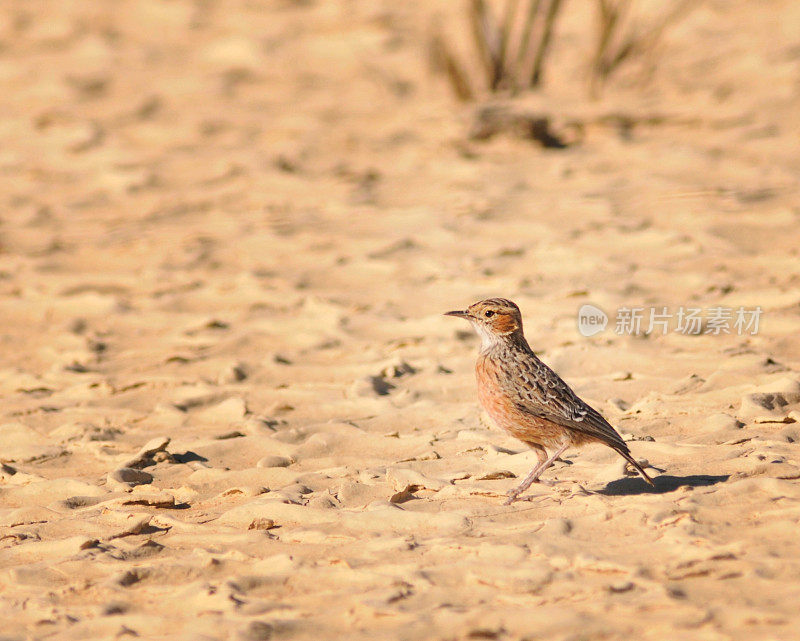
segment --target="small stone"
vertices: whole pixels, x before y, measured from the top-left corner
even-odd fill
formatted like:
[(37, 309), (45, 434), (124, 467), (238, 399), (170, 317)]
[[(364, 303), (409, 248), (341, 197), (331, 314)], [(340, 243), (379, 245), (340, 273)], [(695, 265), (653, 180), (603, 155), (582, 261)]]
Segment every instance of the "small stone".
[(140, 470), (128, 467), (123, 467), (109, 473), (107, 479), (110, 485), (118, 485), (122, 484), (128, 487), (133, 487), (137, 485), (148, 484), (152, 482), (154, 477), (150, 473)]
[(163, 437), (157, 437), (147, 442), (140, 450), (138, 454), (139, 457), (150, 457), (154, 454), (159, 451), (165, 450), (171, 440), (169, 437), (161, 436)]
[(198, 491), (193, 488), (186, 486), (182, 486), (178, 488), (170, 490), (175, 499), (176, 503), (181, 504), (192, 504), (198, 499), (199, 495)]
[(497, 471), (490, 472), (478, 478), (477, 480), (496, 480), (508, 478), (516, 478), (516, 475), (514, 473), (507, 470), (501, 470)]
[(259, 460), (256, 464), (256, 467), (261, 468), (267, 468), (288, 467), (293, 463), (292, 459), (284, 456), (276, 455), (267, 455)]
[(173, 496), (165, 492), (160, 493), (146, 494), (134, 494), (129, 497), (122, 500), (120, 504), (127, 505), (144, 505), (152, 507), (165, 508), (174, 507), (175, 501)]
[(268, 530), (276, 527), (274, 520), (269, 518), (261, 517), (253, 520), (248, 526), (248, 530)]
[(622, 593), (627, 592), (631, 590), (635, 587), (633, 582), (629, 581), (619, 581), (614, 583), (607, 586), (608, 591), (612, 593)]
[(170, 442), (171, 438), (162, 436), (152, 439), (141, 448), (137, 454), (124, 465), (124, 467), (137, 469), (147, 466), (153, 459), (155, 454), (161, 451), (165, 451), (167, 446)]

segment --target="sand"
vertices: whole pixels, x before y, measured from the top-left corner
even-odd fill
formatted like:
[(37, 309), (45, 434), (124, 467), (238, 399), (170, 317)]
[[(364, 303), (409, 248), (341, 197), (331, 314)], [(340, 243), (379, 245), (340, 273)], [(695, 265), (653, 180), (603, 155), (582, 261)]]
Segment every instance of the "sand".
[[(553, 150), (505, 131), (482, 141), (469, 138), (476, 106), (460, 104), (427, 62), (425, 43), (435, 11), (454, 16), (458, 3), (145, 1), (72, 3), (6, 0), (0, 8), (0, 439), (0, 638), (5, 639), (631, 639), (793, 639), (800, 624), (797, 542), (800, 517), (800, 261), (798, 257), (799, 7), (795, 2), (704, 3), (674, 27), (647, 60), (630, 64), (593, 103), (580, 76), (589, 52), (591, 4), (569, 3), (543, 93), (502, 103), (514, 113), (545, 115), (576, 144)], [(504, 508), (503, 495), (536, 463), (535, 453), (492, 427), (477, 406), (472, 369), (479, 341), (462, 321), (441, 316), (490, 295), (518, 302), (532, 347), (617, 427), (657, 481), (653, 491), (601, 445), (569, 451), (547, 474), (554, 487), (533, 486), (525, 500)], [(758, 334), (616, 334), (614, 310), (635, 307), (763, 308)], [(587, 339), (576, 330), (577, 309), (589, 302), (612, 316), (606, 331)]]

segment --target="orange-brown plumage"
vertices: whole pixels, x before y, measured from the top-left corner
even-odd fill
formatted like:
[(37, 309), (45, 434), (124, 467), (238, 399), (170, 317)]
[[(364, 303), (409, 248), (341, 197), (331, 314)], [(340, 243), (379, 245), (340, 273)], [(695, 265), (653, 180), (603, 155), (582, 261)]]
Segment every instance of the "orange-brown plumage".
[[(562, 429), (552, 422), (529, 415), (515, 406), (510, 395), (503, 392), (501, 387), (502, 373), (496, 362), (491, 358), (484, 356), (480, 356), (476, 364), (476, 374), (479, 402), (498, 427), (508, 432), (516, 438), (524, 442), (533, 442), (550, 445), (558, 442)], [(536, 441), (531, 441), (531, 436), (535, 433)]]
[[(568, 447), (581, 445), (590, 442), (600, 442), (612, 448), (632, 464), (649, 484), (653, 482), (631, 455), (628, 446), (610, 424), (593, 408), (586, 403), (552, 370), (535, 356), (524, 337), (519, 309), (513, 302), (505, 299), (493, 298), (476, 303), (464, 311), (449, 312), (447, 314), (468, 319), (482, 338), (481, 352), (476, 364), (476, 376), (480, 403), (497, 426), (524, 442), (537, 452), (539, 463), (522, 483), (509, 494), (509, 503), (532, 484)], [(556, 450), (548, 460), (547, 449)]]

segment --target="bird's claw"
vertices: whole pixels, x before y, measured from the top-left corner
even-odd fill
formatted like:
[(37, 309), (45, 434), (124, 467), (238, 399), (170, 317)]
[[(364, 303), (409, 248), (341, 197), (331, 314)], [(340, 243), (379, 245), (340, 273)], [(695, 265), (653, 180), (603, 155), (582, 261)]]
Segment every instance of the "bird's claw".
[[(521, 489), (515, 488), (507, 492), (506, 496), (508, 497), (502, 505), (509, 505), (518, 500), (521, 494), (528, 489), (529, 486)], [(558, 484), (558, 481), (554, 481), (539, 479), (537, 479), (530, 484), (540, 484), (549, 487), (553, 487)]]

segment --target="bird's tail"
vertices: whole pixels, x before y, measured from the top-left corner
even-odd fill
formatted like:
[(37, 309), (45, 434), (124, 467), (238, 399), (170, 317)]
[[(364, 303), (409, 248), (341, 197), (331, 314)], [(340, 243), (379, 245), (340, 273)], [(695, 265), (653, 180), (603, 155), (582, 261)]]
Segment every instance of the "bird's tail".
[(652, 486), (654, 486), (653, 481), (644, 470), (636, 461), (632, 456), (629, 451), (621, 450), (623, 449), (614, 448), (617, 452), (631, 464), (643, 478), (646, 482)]

